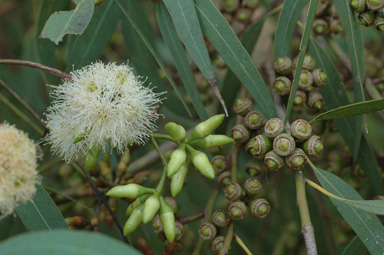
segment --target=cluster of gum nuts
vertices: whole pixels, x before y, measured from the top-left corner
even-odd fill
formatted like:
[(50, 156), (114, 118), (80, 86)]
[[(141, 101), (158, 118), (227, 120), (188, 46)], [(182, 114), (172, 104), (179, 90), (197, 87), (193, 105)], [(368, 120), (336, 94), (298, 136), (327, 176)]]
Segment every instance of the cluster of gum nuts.
[[(245, 117), (244, 124), (235, 125), (231, 130), (231, 134), (235, 141), (241, 146), (254, 158), (259, 160), (263, 160), (268, 169), (273, 170), (278, 170), (282, 168), (285, 163), (293, 170), (299, 170), (304, 167), (307, 162), (307, 156), (316, 157), (320, 156), (323, 149), (323, 142), (320, 136), (312, 135), (312, 127), (308, 122), (302, 119), (297, 119), (289, 126), (284, 126), (283, 121), (277, 118), (273, 118), (266, 121), (259, 112), (252, 110), (252, 104), (249, 99), (239, 99), (236, 104), (235, 111), (241, 116)], [(290, 128), (289, 133), (286, 133), (286, 128)]]
[(384, 0), (351, 0), (351, 6), (353, 10), (357, 13), (358, 13), (358, 16), (360, 24), (367, 27), (373, 25), (377, 28), (376, 29), (382, 32), (384, 31)]
[(254, 217), (263, 218), (269, 214), (270, 210), (270, 206), (267, 200), (263, 198), (258, 198), (257, 194), (261, 191), (262, 187), (261, 183), (255, 178), (249, 178), (241, 185), (237, 182), (231, 182), (230, 171), (227, 171), (229, 164), (224, 155), (217, 155), (212, 158), (211, 163), (214, 167), (216, 172), (219, 173), (218, 181), (224, 188), (224, 196), (231, 202), (226, 210), (220, 209), (215, 211), (212, 215), (211, 222), (205, 222), (200, 225), (199, 232), (200, 238), (206, 241), (212, 241), (211, 249), (216, 255), (224, 246), (225, 237), (220, 235), (221, 230), (229, 225), (232, 220), (241, 220), (245, 218), (249, 210)]
[(313, 31), (315, 34), (322, 35), (331, 33), (332, 34), (338, 34), (342, 32), (343, 30), (341, 23), (336, 11), (335, 5), (334, 5), (332, 0), (323, 0), (325, 1), (320, 1), (317, 8), (315, 16), (317, 18), (314, 20), (313, 27)]
[[(305, 103), (312, 111), (318, 111), (322, 109), (323, 99), (322, 95), (316, 88), (320, 88), (325, 86), (327, 82), (327, 74), (320, 68), (315, 69), (316, 61), (309, 55), (305, 55), (302, 69), (299, 80), (298, 89), (296, 92), (294, 99), (294, 109), (298, 110), (302, 108)], [(275, 93), (281, 96), (289, 95), (291, 90), (292, 84), (297, 58), (293, 62), (289, 57), (285, 56), (277, 59), (274, 64), (275, 71), (278, 75), (272, 86)]]

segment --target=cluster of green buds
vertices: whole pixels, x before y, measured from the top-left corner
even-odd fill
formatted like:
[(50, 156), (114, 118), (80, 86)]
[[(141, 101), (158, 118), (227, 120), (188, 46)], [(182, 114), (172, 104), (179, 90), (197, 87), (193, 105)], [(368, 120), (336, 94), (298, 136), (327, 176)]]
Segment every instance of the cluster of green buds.
[[(316, 61), (309, 55), (305, 55), (297, 91), (294, 98), (294, 110), (298, 111), (302, 111), (305, 104), (313, 111), (318, 111), (322, 109), (323, 105), (323, 99), (322, 95), (317, 89), (323, 87), (327, 84), (327, 74), (320, 68), (315, 69)], [(292, 84), (297, 58), (293, 61), (288, 57), (284, 56), (277, 59), (274, 64), (274, 69), (278, 76), (277, 77), (272, 85), (275, 93), (281, 96), (289, 95), (291, 90)]]
[(315, 15), (315, 19), (313, 24), (312, 29), (315, 34), (320, 35), (332, 34), (336, 35), (342, 32), (343, 30), (341, 23), (336, 11), (335, 5), (334, 5), (332, 0), (326, 0), (322, 1), (319, 1), (319, 2)]
[(384, 1), (382, 0), (351, 0), (351, 6), (354, 12), (356, 12), (358, 15), (359, 20), (360, 24), (367, 27), (373, 25), (377, 28), (376, 29), (382, 32), (384, 31), (384, 14), (383, 16), (384, 8)]

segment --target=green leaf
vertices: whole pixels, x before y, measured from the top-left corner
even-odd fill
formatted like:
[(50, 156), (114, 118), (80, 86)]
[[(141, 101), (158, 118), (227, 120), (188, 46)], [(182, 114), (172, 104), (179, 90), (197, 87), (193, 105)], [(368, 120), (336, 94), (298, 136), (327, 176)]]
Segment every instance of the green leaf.
[(284, 5), (278, 20), (277, 29), (275, 34), (274, 47), (274, 58), (276, 59), (280, 57), (286, 56), (290, 56), (291, 54), (290, 50), (291, 42), (294, 30), (298, 20), (299, 20), (301, 12), (304, 7), (308, 1), (306, 0), (298, 0), (294, 1), (284, 1)]
[(384, 99), (380, 99), (378, 100), (372, 100), (348, 105), (333, 109), (318, 115), (315, 118), (310, 121), (311, 123), (316, 121), (327, 120), (342, 118), (369, 113), (378, 111), (384, 109)]
[(66, 34), (82, 34), (87, 27), (92, 17), (94, 10), (94, 0), (74, 0), (76, 7), (73, 11), (62, 11), (52, 14), (46, 23), (44, 27), (40, 37), (43, 38), (49, 39), (57, 45), (61, 42)]
[[(336, 67), (327, 53), (315, 40), (310, 40), (310, 50), (311, 54), (324, 71), (327, 73), (328, 79), (328, 83), (325, 87), (319, 88), (327, 105), (331, 109), (332, 109), (348, 105), (348, 100), (344, 86), (342, 84)], [(364, 170), (367, 175), (375, 194), (383, 194), (383, 184), (379, 173), (376, 166), (376, 159), (365, 138), (362, 136), (360, 147), (358, 152), (357, 161)], [(335, 122), (341, 135), (352, 152), (355, 146), (354, 139), (355, 130), (353, 129), (355, 121), (354, 117), (335, 119)]]
[(367, 249), (358, 236), (355, 236), (355, 237), (347, 246), (344, 250), (342, 254), (343, 255), (370, 255), (369, 251)]
[(36, 255), (48, 254), (61, 255), (114, 255), (119, 254), (140, 255), (140, 252), (122, 242), (103, 234), (81, 231), (57, 230), (53, 231), (43, 231), (39, 232), (22, 234), (6, 240), (0, 244), (0, 249), (3, 255), (19, 255), (23, 254)]
[[(118, 0), (115, 0), (115, 1), (131, 25), (140, 37), (145, 45), (152, 55), (156, 61), (157, 63), (165, 74), (176, 94), (179, 99), (190, 117), (192, 118), (192, 115), (188, 107), (184, 101), (178, 90), (176, 85), (165, 65), (151, 43), (145, 32), (145, 30), (142, 30), (138, 23), (136, 21), (133, 17), (138, 17), (131, 13), (135, 11), (136, 10), (128, 8), (128, 11), (122, 6)], [(126, 3), (130, 4), (134, 4), (133, 1), (129, 1)]]
[(195, 108), (201, 120), (206, 120), (208, 117), (203, 104), (193, 76), (193, 74), (190, 68), (188, 59), (182, 44), (179, 39), (176, 31), (168, 12), (163, 3), (159, 3), (157, 6), (157, 17), (160, 30), (163, 36), (165, 42), (172, 56), (175, 63), (175, 66), (178, 71), (183, 82), (183, 84), (190, 97)]
[[(260, 107), (263, 114), (267, 119), (276, 117), (276, 111), (271, 97), (267, 89), (266, 85), (248, 53), (244, 48), (225, 19), (211, 2), (212, 1), (200, 0), (195, 0), (195, 5), (201, 26), (205, 35), (223, 58), (227, 64), (237, 76), (244, 85)], [(223, 91), (228, 88), (223, 87)]]
[(41, 185), (36, 185), (37, 191), (33, 199), (26, 203), (18, 205), (16, 211), (26, 228), (30, 231), (47, 230), (51, 230), (55, 229), (64, 228), (69, 229), (61, 213), (50, 196), (47, 192)]
[[(371, 253), (372, 254), (382, 254), (384, 247), (384, 228), (379, 218), (375, 215), (356, 208), (343, 202), (333, 199), (331, 200), (341, 214)], [(330, 192), (342, 198), (353, 200), (362, 200), (362, 197), (351, 187), (341, 179), (333, 174), (321, 169), (314, 167), (313, 169), (318, 179), (323, 187)]]
[[(351, 63), (354, 88), (354, 102), (360, 102), (364, 101), (364, 45), (361, 31), (359, 22), (356, 14), (352, 10), (350, 6), (350, 0), (339, 0), (334, 3), (344, 29), (346, 37), (346, 41), (350, 58)], [(362, 116), (355, 117), (354, 129), (355, 133), (354, 140), (355, 145), (352, 150), (355, 160), (357, 157), (361, 137), (362, 123)]]
[(307, 14), (307, 22), (306, 22), (299, 49), (299, 54), (297, 62), (291, 89), (290, 93), (285, 117), (284, 124), (288, 121), (293, 105), (294, 98), (298, 87), (300, 76), (305, 55), (306, 55), (308, 44), (313, 22), (314, 22), (315, 14), (318, 4), (319, 0), (311, 0), (310, 3), (309, 8)]
[(94, 61), (98, 60), (102, 54), (121, 16), (121, 11), (114, 1), (106, 1), (104, 4), (96, 8), (92, 19), (88, 26), (87, 30), (80, 36), (70, 38), (68, 58), (68, 65), (67, 69), (71, 71), (73, 67), (77, 69), (89, 64)]

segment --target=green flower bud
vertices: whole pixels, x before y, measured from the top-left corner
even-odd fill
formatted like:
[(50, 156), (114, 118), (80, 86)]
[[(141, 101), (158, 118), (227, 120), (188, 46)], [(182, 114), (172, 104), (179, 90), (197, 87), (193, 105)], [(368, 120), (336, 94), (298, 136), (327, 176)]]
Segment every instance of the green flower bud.
[(84, 139), (86, 134), (83, 132), (79, 133), (78, 133), (74, 135), (73, 145), (74, 144), (75, 144), (83, 140)]
[(186, 160), (187, 155), (185, 151), (185, 144), (181, 144), (176, 150), (172, 152), (171, 157), (169, 163), (167, 167), (167, 176), (169, 177), (173, 175), (179, 170), (182, 165)]
[(155, 192), (155, 190), (151, 188), (147, 188), (137, 184), (132, 183), (126, 185), (118, 186), (114, 187), (107, 192), (106, 195), (109, 196), (113, 197), (122, 198), (136, 199), (136, 198), (145, 194), (151, 194)]
[(85, 155), (84, 164), (85, 169), (88, 173), (94, 167), (97, 161), (99, 154), (101, 150), (101, 147), (96, 145), (94, 145), (87, 153), (86, 157)]
[(188, 164), (189, 163), (185, 162), (184, 163), (180, 168), (178, 172), (172, 176), (172, 179), (170, 187), (171, 189), (171, 193), (173, 197), (177, 196), (177, 194), (179, 194), (182, 189), (184, 182), (186, 176), (188, 171)]
[(184, 128), (180, 125), (177, 124), (173, 122), (168, 122), (165, 126), (166, 131), (171, 137), (177, 141), (179, 141), (185, 138), (186, 132)]
[(195, 139), (199, 139), (207, 137), (210, 134), (221, 124), (225, 117), (225, 114), (219, 114), (221, 115), (216, 115), (201, 123), (197, 125), (191, 134), (187, 139), (187, 143)]
[(165, 199), (161, 195), (160, 200), (160, 220), (162, 224), (164, 229), (164, 233), (168, 241), (171, 243), (174, 241), (176, 234), (176, 228), (175, 217), (172, 208), (166, 203)]
[(138, 198), (132, 203), (129, 205), (126, 211), (126, 216), (130, 216), (135, 208), (136, 208), (146, 201), (146, 200), (149, 196), (148, 194), (146, 195), (144, 195)]
[(133, 210), (132, 214), (130, 216), (124, 226), (124, 236), (126, 236), (133, 232), (139, 225), (142, 221), (143, 217), (143, 214), (144, 204), (143, 204)]
[(202, 139), (197, 139), (190, 142), (190, 145), (203, 149), (206, 149), (214, 147), (223, 146), (231, 143), (235, 141), (231, 138), (225, 135), (210, 135)]
[(159, 194), (156, 191), (153, 195), (148, 198), (145, 202), (145, 206), (143, 212), (143, 223), (145, 224), (151, 221), (155, 215), (158, 210), (159, 210), (160, 206)]
[(210, 179), (214, 179), (215, 177), (215, 173), (214, 169), (205, 153), (198, 151), (194, 149), (190, 146), (187, 146), (187, 149), (190, 154), (191, 154), (192, 160), (193, 165), (206, 177)]

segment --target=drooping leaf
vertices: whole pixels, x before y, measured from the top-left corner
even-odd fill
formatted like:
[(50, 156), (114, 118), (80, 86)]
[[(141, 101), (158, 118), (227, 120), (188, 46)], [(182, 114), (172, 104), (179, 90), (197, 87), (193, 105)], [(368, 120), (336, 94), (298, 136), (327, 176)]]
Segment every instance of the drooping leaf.
[[(327, 73), (328, 79), (328, 83), (325, 87), (319, 88), (327, 105), (331, 109), (332, 109), (348, 105), (349, 103), (344, 87), (341, 83), (341, 80), (336, 68), (329, 55), (316, 41), (311, 39), (310, 44), (310, 50), (311, 54), (315, 59), (318, 65)], [(376, 159), (365, 138), (362, 136), (360, 147), (358, 152), (357, 161), (364, 170), (367, 175), (375, 194), (383, 194), (383, 184), (379, 173), (376, 166)], [(350, 149), (353, 152), (355, 144), (354, 141), (355, 132), (354, 127), (355, 119), (352, 117), (347, 118), (335, 119), (335, 123), (343, 139)]]
[(378, 111), (384, 109), (384, 99), (380, 99), (378, 100), (372, 100), (348, 105), (333, 109), (318, 115), (313, 119), (310, 121), (312, 122), (324, 120), (328, 120), (342, 118), (369, 113)]
[[(137, 19), (133, 19), (138, 17), (136, 16), (138, 15), (134, 16), (135, 9), (131, 8), (127, 8), (127, 10), (124, 8), (118, 0), (115, 0), (115, 1), (121, 10), (122, 10), (123, 14), (129, 22), (141, 39), (142, 41), (150, 52), (166, 76), (180, 101), (183, 106), (190, 117), (192, 117), (192, 115), (188, 107), (182, 97), (173, 79), (167, 69), (165, 65), (158, 54), (155, 50), (150, 40), (147, 36), (146, 31), (141, 28), (137, 22)], [(130, 5), (137, 3), (138, 2), (132, 1), (128, 1), (127, 4)]]
[(308, 1), (309, 0), (297, 0), (295, 1), (284, 1), (284, 5), (279, 17), (279, 18), (275, 35), (274, 46), (274, 58), (276, 59), (280, 57), (287, 56), (291, 56), (290, 47), (293, 33), (302, 10)]
[(122, 242), (103, 234), (81, 231), (57, 230), (53, 231), (44, 231), (33, 233), (25, 233), (6, 240), (0, 244), (0, 249), (3, 255), (19, 255), (23, 254), (36, 255), (48, 254), (57, 255), (114, 255), (119, 254), (140, 255), (140, 252)]
[(61, 229), (68, 229), (68, 226), (65, 221), (61, 213), (50, 196), (47, 192), (41, 185), (36, 185), (37, 191), (32, 200), (24, 204), (20, 204), (16, 209), (18, 215), (27, 229), (30, 231), (46, 230)]
[(370, 255), (370, 254), (365, 245), (363, 244), (358, 236), (355, 236), (352, 240), (343, 251), (342, 255)]
[[(359, 102), (364, 101), (364, 46), (363, 39), (359, 22), (356, 14), (352, 10), (350, 6), (350, 0), (341, 0), (334, 2), (337, 12), (339, 16), (345, 32), (346, 40), (347, 45), (351, 63), (353, 80), (354, 90), (354, 102)], [(361, 138), (362, 122), (362, 116), (356, 116), (354, 126), (354, 133), (355, 135), (353, 140), (355, 145), (352, 150), (354, 158), (356, 160)]]
[(76, 7), (74, 10), (68, 11), (62, 11), (52, 14), (46, 23), (44, 27), (40, 37), (43, 38), (49, 39), (57, 45), (62, 41), (64, 36), (68, 34), (75, 34), (77, 35), (82, 34), (87, 27), (92, 17), (94, 10), (94, 0), (74, 0)]
[[(384, 229), (383, 225), (377, 216), (373, 214), (356, 208), (343, 202), (333, 199), (331, 200), (341, 214), (371, 253), (372, 254), (382, 254), (384, 247)], [(318, 179), (323, 187), (330, 192), (340, 197), (350, 200), (362, 200), (362, 198), (357, 191), (356, 191), (341, 179), (335, 175), (319, 168), (313, 167), (313, 169)]]
[(179, 39), (176, 31), (168, 12), (163, 3), (159, 3), (157, 6), (157, 17), (159, 25), (160, 30), (163, 36), (164, 40), (166, 44), (169, 49), (175, 63), (175, 66), (178, 71), (183, 82), (183, 84), (190, 97), (195, 108), (201, 120), (206, 120), (208, 117), (203, 104), (192, 73), (187, 56), (183, 47)]
[(68, 64), (67, 69), (72, 71), (72, 64), (75, 70), (89, 64), (99, 59), (113, 32), (121, 16), (121, 11), (114, 1), (105, 1), (105, 3), (95, 9), (92, 19), (84, 33), (81, 36), (71, 37), (68, 49)]
[(288, 121), (293, 105), (295, 94), (297, 90), (298, 86), (303, 63), (307, 50), (310, 34), (312, 29), (312, 25), (314, 21), (315, 15), (319, 0), (311, 0), (310, 3), (309, 8), (307, 14), (307, 19), (301, 41), (299, 49), (299, 54), (297, 62), (291, 89), (290, 93), (285, 117), (284, 124)]
[[(237, 76), (244, 85), (260, 107), (263, 114), (268, 119), (277, 116), (272, 99), (260, 74), (254, 64), (251, 58), (225, 19), (211, 2), (212, 1), (199, 0), (195, 0), (195, 5), (201, 26), (204, 34), (213, 45), (231, 69)], [(223, 87), (223, 91), (227, 88)]]

